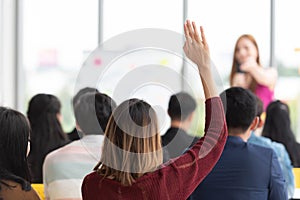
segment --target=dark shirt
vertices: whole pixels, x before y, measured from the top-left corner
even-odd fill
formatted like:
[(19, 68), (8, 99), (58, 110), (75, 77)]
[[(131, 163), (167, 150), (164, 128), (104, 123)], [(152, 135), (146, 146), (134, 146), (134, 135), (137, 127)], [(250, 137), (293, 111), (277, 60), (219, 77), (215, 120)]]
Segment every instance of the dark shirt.
[(77, 130), (75, 127), (71, 132), (67, 134), (68, 137), (70, 141), (80, 140), (78, 139), (82, 138), (82, 134), (78, 131)]
[(234, 200), (287, 200), (287, 192), (285, 187), (285, 183), (279, 163), (276, 154), (272, 149), (244, 142), (240, 137), (229, 136), (226, 143), (224, 150), (218, 162), (210, 173), (191, 195), (190, 200), (213, 200), (217, 199)]
[[(164, 155), (164, 161), (175, 158), (181, 155), (188, 149), (194, 145), (199, 139), (198, 137), (193, 137), (187, 134), (184, 130), (179, 128), (172, 127), (167, 130), (167, 132), (162, 137), (162, 143)], [(170, 156), (166, 158), (165, 159), (166, 155)]]

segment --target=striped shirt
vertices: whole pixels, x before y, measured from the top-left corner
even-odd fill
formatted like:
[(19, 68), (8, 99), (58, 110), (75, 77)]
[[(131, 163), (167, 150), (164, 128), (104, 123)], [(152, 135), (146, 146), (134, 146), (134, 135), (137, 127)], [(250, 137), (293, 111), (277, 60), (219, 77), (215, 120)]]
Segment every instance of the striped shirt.
[(88, 135), (79, 140), (75, 141), (65, 146), (54, 151), (47, 155), (44, 162), (43, 168), (44, 186), (45, 198), (52, 200), (81, 200), (81, 187), (83, 179), (87, 174), (91, 172), (100, 159), (102, 142), (103, 142), (104, 136), (100, 135)]

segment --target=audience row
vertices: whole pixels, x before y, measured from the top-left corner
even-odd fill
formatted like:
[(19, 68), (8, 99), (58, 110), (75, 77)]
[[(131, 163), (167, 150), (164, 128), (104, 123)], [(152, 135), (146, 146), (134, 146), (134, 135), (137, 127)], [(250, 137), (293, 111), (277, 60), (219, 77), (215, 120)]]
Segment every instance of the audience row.
[[(31, 187), (30, 183), (43, 183), (46, 199), (210, 199), (291, 199), (294, 192), (294, 178), (292, 172), (292, 167), (300, 167), (300, 148), (291, 129), (288, 105), (280, 101), (274, 101), (273, 92), (277, 74), (272, 68), (266, 78), (259, 60), (258, 48), (254, 38), (249, 35), (244, 35), (238, 39), (235, 50), (231, 76), (232, 87), (219, 94), (212, 76), (208, 44), (202, 26), (199, 34), (195, 24), (187, 21), (184, 27), (186, 40), (183, 48), (187, 57), (197, 65), (205, 97), (205, 123), (204, 136), (200, 138), (191, 136), (189, 130), (197, 105), (196, 100), (184, 91), (171, 96), (168, 107), (168, 113), (171, 119), (171, 126), (162, 137), (159, 132), (157, 115), (151, 105), (141, 99), (129, 99), (117, 106), (112, 98), (94, 88), (84, 88), (73, 97), (73, 105), (76, 122), (76, 128), (69, 134), (64, 133), (61, 126), (60, 102), (55, 96), (47, 94), (39, 94), (33, 97), (29, 103), (27, 114), (27, 118), (20, 112), (0, 106), (0, 199), (39, 199), (38, 195)], [(261, 116), (266, 109), (265, 121)]]

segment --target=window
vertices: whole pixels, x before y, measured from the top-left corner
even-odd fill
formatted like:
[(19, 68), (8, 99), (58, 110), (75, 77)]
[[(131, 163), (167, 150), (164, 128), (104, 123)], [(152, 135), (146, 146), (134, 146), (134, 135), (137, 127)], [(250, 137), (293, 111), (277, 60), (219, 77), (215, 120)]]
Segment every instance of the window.
[(22, 48), (21, 67), (24, 71), (24, 83), (20, 83), (25, 94), (24, 105), (23, 111), (27, 111), (27, 102), (37, 93), (48, 93), (56, 95), (61, 101), (62, 105), (63, 123), (63, 127), (65, 131), (70, 131), (74, 126), (74, 122), (71, 105), (71, 99), (74, 94), (74, 86), (78, 72), (84, 59), (91, 51), (97, 47), (98, 31), (98, 0), (78, 0), (74, 1), (68, 0), (23, 0), (23, 17), (22, 26), (23, 28), (21, 44)]
[[(167, 49), (160, 49), (150, 48), (135, 50), (136, 46), (129, 40), (129, 44), (125, 44), (119, 48), (115, 48), (106, 54), (118, 54), (118, 51), (123, 51), (127, 53), (114, 61), (104, 75), (102, 80), (98, 84), (101, 91), (104, 91), (109, 94), (119, 103), (126, 99), (134, 97), (141, 98), (145, 100), (155, 107), (159, 113), (161, 124), (161, 133), (163, 134), (169, 126), (170, 119), (167, 115), (167, 109), (169, 98), (173, 93), (181, 90), (181, 76), (182, 60)], [(106, 44), (123, 34), (127, 32), (145, 28), (166, 29), (177, 33), (174, 34), (182, 34), (183, 30), (183, 1), (166, 0), (162, 1), (158, 0), (148, 1), (131, 0), (127, 1), (111, 0), (105, 0), (103, 4), (103, 36), (105, 47), (110, 48), (112, 47)], [(128, 77), (136, 75), (140, 78), (144, 77), (140, 86), (136, 83), (131, 86), (126, 94), (120, 96), (115, 92), (118, 88), (124, 85), (124, 81), (133, 80), (138, 77), (131, 79)], [(174, 80), (172, 89), (162, 78), (166, 80), (170, 79)], [(153, 74), (154, 67), (156, 70), (156, 79), (147, 79)], [(164, 70), (169, 70), (169, 77), (163, 77)], [(152, 35), (142, 34), (138, 37), (152, 37)], [(158, 41), (162, 39), (158, 37), (153, 39)], [(140, 73), (142, 69), (149, 72)], [(182, 42), (180, 37), (178, 43)], [(123, 39), (122, 42), (127, 43)], [(101, 60), (101, 56), (97, 59)], [(156, 67), (162, 67), (159, 69)], [(148, 40), (148, 38), (143, 39)]]
[(298, 87), (300, 84), (300, 37), (299, 39), (300, 31), (300, 27), (296, 25), (298, 23), (300, 16), (298, 9), (300, 5), (300, 2), (296, 0), (292, 0), (288, 1), (276, 1), (275, 8), (276, 13), (275, 36), (276, 36), (275, 45), (276, 51), (275, 51), (278, 70), (279, 75), (279, 79), (275, 90), (276, 98), (287, 102), (290, 108), (292, 125), (295, 134), (299, 142), (300, 140), (300, 115), (299, 117), (300, 109), (300, 88)]
[(197, 25), (202, 25), (205, 30), (210, 47), (211, 55), (220, 75), (221, 75), (225, 84), (228, 85), (235, 42), (241, 34), (250, 34), (254, 36), (258, 44), (263, 65), (269, 65), (270, 29), (270, 1), (252, 0), (241, 0), (243, 1), (231, 0), (222, 1), (216, 0), (207, 1), (203, 0), (188, 0), (188, 19), (196, 21)]
[[(241, 0), (243, 1), (231, 0), (224, 1), (214, 0), (209, 1), (201, 0), (188, 0), (188, 19), (195, 21), (198, 26), (203, 26), (206, 34), (210, 49), (211, 57), (215, 67), (214, 75), (220, 92), (229, 87), (229, 76), (231, 69), (234, 47), (236, 41), (241, 34), (250, 34), (254, 36), (257, 41), (259, 47), (261, 59), (263, 65), (268, 65), (269, 61), (270, 31), (270, 1), (250, 0)], [(189, 86), (195, 91), (201, 91), (202, 89), (199, 76), (196, 69), (192, 67), (185, 67), (185, 75), (191, 85)], [(204, 122), (204, 107), (199, 103), (198, 110), (201, 114), (198, 116), (200, 121)], [(203, 102), (204, 100), (203, 92), (201, 93), (197, 92), (196, 97), (197, 95), (198, 102)], [(203, 126), (198, 125), (197, 132), (199, 134), (203, 132)]]

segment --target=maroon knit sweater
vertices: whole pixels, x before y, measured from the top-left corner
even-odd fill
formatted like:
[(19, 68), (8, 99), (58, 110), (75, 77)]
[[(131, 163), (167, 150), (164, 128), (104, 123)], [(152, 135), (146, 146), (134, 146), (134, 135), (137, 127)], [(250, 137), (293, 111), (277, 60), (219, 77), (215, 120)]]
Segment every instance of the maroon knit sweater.
[(137, 179), (131, 186), (123, 186), (120, 182), (105, 178), (105, 179), (96, 172), (91, 173), (85, 177), (82, 186), (82, 192), (83, 200), (156, 200), (186, 200), (189, 196), (199, 184), (208, 174), (212, 169), (218, 160), (223, 150), (226, 139), (228, 134), (226, 124), (222, 103), (219, 97), (214, 97), (206, 101), (206, 111), (205, 134), (192, 148), (170, 164), (163, 167), (153, 172), (150, 172)]

